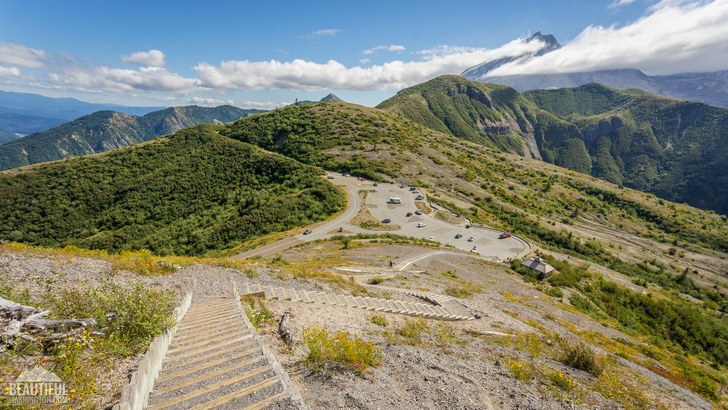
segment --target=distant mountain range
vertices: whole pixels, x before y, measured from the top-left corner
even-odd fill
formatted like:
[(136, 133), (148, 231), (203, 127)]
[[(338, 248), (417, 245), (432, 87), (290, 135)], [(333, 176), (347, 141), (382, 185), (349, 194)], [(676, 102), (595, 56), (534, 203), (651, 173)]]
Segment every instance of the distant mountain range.
[(98, 111), (46, 131), (37, 133), (0, 145), (0, 170), (13, 168), (25, 165), (105, 151), (130, 145), (174, 132), (180, 129), (204, 123), (226, 123), (253, 114), (263, 112), (262, 110), (246, 109), (226, 105), (212, 108), (195, 106), (175, 107), (152, 112), (140, 117), (114, 111)]
[(458, 76), (443, 76), (419, 85), (405, 89), (377, 107), (396, 112), (430, 128), (505, 151), (542, 159), (547, 162), (660, 196), (666, 199), (728, 214), (728, 117), (728, 110), (700, 103), (672, 99), (635, 91), (622, 91), (596, 84), (589, 84), (575, 88), (554, 90), (535, 90), (520, 94), (513, 89), (500, 85), (476, 83)]
[(63, 123), (94, 112), (108, 110), (124, 113), (130, 115), (142, 115), (161, 109), (165, 107), (133, 107), (111, 104), (100, 104), (90, 103), (71, 98), (53, 98), (35, 94), (0, 91), (0, 128), (14, 138), (18, 137), (14, 134), (25, 135), (45, 130)]
[(552, 35), (544, 35), (539, 32), (526, 39), (526, 42), (540, 41), (544, 45), (535, 52), (527, 52), (484, 62), (464, 71), (462, 76), (475, 81), (507, 85), (521, 92), (536, 89), (553, 89), (575, 87), (591, 83), (597, 83), (619, 89), (637, 89), (674, 98), (701, 102), (721, 107), (728, 107), (728, 71), (705, 73), (687, 73), (663, 76), (650, 76), (636, 69), (617, 69), (567, 73), (494, 76), (490, 74), (495, 69), (511, 62), (524, 61), (557, 50), (561, 46)]

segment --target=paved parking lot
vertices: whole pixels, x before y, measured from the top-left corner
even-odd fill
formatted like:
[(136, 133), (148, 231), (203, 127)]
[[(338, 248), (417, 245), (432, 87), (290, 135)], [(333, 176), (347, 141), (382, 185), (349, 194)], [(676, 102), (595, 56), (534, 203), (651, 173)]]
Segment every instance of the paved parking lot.
[[(447, 222), (427, 214), (417, 215), (416, 197), (421, 194), (426, 201), (426, 193), (419, 190), (412, 192), (409, 187), (400, 187), (400, 185), (380, 183), (376, 186), (370, 181), (362, 181), (354, 177), (346, 177), (336, 174), (328, 174), (327, 178), (330, 182), (343, 187), (348, 197), (348, 208), (334, 218), (309, 228), (311, 232), (307, 234), (298, 234), (235, 256), (237, 258), (271, 255), (301, 243), (329, 237), (339, 234), (339, 229), (343, 229), (344, 234), (369, 233), (392, 233), (400, 235), (428, 239), (451, 246), (459, 250), (476, 253), (484, 257), (496, 260), (506, 260), (522, 256), (530, 250), (528, 243), (517, 237), (499, 239), (500, 231), (479, 227), (466, 228), (466, 219), (461, 219), (459, 224)], [(386, 231), (372, 231), (350, 224), (360, 211), (362, 206), (366, 207), (373, 216), (380, 221), (388, 218), (391, 224), (400, 228)], [(370, 191), (363, 205), (358, 193), (362, 190)], [(390, 203), (390, 198), (400, 198), (401, 204)], [(425, 226), (418, 227), (419, 223)], [(463, 236), (456, 238), (458, 234)], [(411, 212), (411, 216), (406, 215)]]

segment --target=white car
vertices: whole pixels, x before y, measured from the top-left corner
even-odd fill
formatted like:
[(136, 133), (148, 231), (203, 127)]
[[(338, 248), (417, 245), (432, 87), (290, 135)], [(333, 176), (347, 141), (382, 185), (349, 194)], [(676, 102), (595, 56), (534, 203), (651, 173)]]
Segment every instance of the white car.
[(421, 222), (419, 223), (418, 223), (417, 227), (420, 228), (427, 226), (426, 225), (426, 224)]
[(471, 236), (472, 237), (469, 237), (467, 241), (469, 242), (473, 242), (475, 239), (475, 238)]
[(435, 238), (432, 236), (431, 235), (428, 239), (428, 240), (433, 241), (434, 241)]

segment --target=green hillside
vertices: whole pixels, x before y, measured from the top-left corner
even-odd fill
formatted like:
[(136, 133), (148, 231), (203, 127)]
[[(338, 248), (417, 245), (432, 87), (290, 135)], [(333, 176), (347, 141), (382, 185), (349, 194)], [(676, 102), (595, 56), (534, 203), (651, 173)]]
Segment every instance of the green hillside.
[(528, 103), (514, 90), (505, 86), (477, 83), (458, 76), (442, 76), (424, 83), (402, 90), (393, 97), (379, 104), (379, 108), (399, 113), (425, 126), (494, 148), (509, 152), (521, 154), (528, 153), (529, 148), (536, 149), (533, 143), (533, 128), (532, 124), (535, 120)]
[[(593, 163), (591, 174), (609, 181), (642, 190), (676, 202), (685, 202), (698, 207), (728, 214), (728, 171), (724, 165), (728, 159), (728, 110), (693, 102), (674, 100), (656, 96), (618, 91), (599, 85), (591, 84), (573, 89), (532, 91), (523, 94), (542, 108), (556, 114), (569, 117), (570, 122), (576, 127)], [(559, 141), (547, 141), (543, 148), (563, 149), (564, 144)]]
[(101, 111), (87, 115), (49, 130), (24, 137), (0, 146), (0, 170), (76, 156), (101, 152), (130, 145), (174, 132), (180, 129), (204, 123), (227, 122), (261, 111), (257, 110), (245, 110), (230, 106), (222, 106), (213, 108), (193, 106), (170, 108), (153, 112), (141, 117), (110, 111)]
[(100, 155), (44, 165), (16, 172), (0, 174), (0, 239), (50, 246), (72, 245), (113, 251), (147, 249), (159, 254), (200, 255), (212, 250), (226, 249), (250, 238), (322, 220), (343, 206), (343, 199), (336, 189), (320, 178), (315, 170), (284, 157), (264, 152), (253, 146), (220, 136), (212, 126), (199, 126), (144, 144)]
[(724, 165), (728, 159), (728, 110), (699, 103), (674, 100), (634, 91), (621, 91), (595, 84), (569, 89), (528, 91), (522, 95), (507, 87), (473, 82), (457, 76), (443, 76), (402, 91), (380, 104), (380, 108), (397, 113), (427, 127), (506, 152), (533, 157), (573, 170), (595, 176), (617, 184), (656, 194), (662, 198), (728, 214), (728, 172)]

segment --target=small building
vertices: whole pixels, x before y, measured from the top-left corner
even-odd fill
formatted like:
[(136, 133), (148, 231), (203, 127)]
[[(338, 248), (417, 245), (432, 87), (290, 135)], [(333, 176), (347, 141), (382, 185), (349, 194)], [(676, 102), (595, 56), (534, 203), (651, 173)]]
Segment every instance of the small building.
[(554, 272), (555, 268), (544, 261), (539, 257), (531, 258), (522, 261), (521, 264), (527, 267), (538, 272), (538, 279), (544, 279), (550, 276)]

